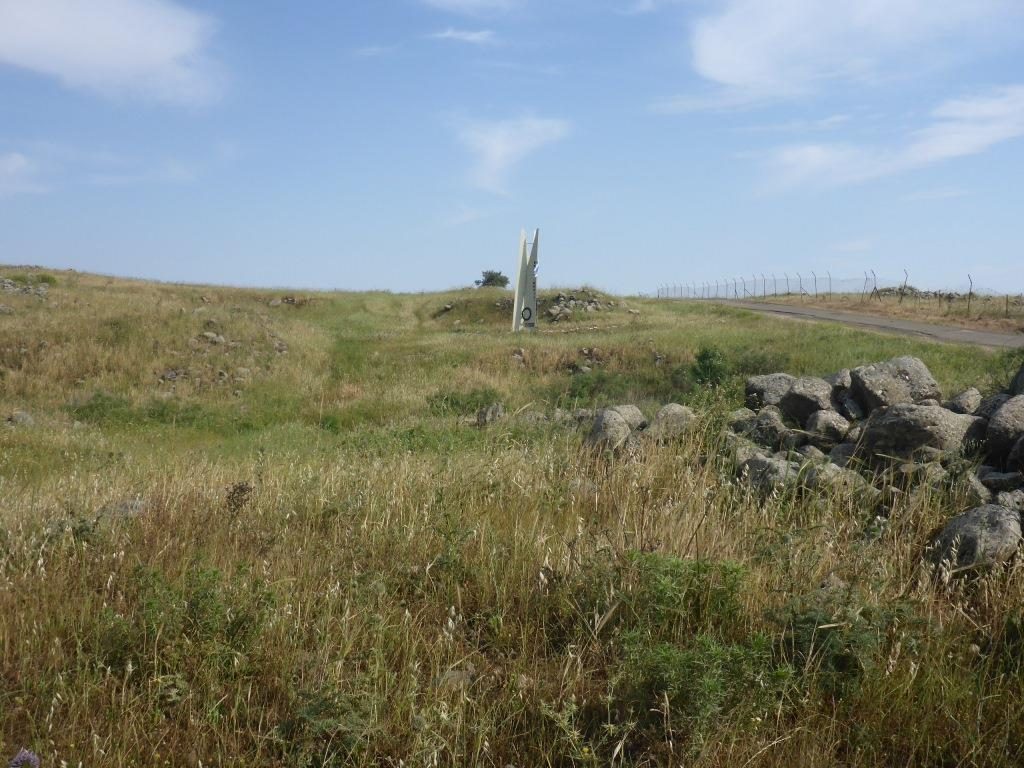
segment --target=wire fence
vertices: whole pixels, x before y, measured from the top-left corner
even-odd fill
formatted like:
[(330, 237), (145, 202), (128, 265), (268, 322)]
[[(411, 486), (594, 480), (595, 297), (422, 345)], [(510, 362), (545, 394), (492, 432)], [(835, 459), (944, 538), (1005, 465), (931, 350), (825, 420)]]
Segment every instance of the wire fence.
[(914, 286), (911, 276), (906, 270), (901, 278), (895, 279), (878, 276), (875, 271), (869, 270), (859, 277), (834, 276), (828, 271), (766, 273), (697, 282), (670, 283), (658, 286), (657, 298), (670, 299), (803, 302), (848, 307), (879, 304), (899, 312), (977, 318), (1024, 319), (1024, 294), (1001, 291), (978, 285), (970, 274), (959, 287), (940, 289), (922, 289)]

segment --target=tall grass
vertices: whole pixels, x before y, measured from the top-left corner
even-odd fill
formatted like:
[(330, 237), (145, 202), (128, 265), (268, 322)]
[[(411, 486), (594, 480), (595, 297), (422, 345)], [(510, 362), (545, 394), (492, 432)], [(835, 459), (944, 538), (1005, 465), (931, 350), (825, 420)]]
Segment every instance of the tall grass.
[[(491, 295), (317, 295), (305, 306), (269, 307), (270, 293), (128, 283), (60, 273), (46, 303), (22, 297), (0, 331), (5, 356), (1, 407), (32, 412), (36, 424), (0, 430), (0, 749), (32, 748), (50, 765), (545, 766), (1015, 765), (1024, 755), (1021, 671), (1024, 581), (1017, 566), (968, 584), (937, 586), (921, 572), (920, 555), (931, 531), (967, 503), (958, 487), (903, 493), (881, 527), (872, 506), (853, 493), (753, 495), (734, 483), (717, 430), (723, 412), (738, 403), (741, 376), (775, 366), (812, 374), (907, 351), (924, 357), (948, 389), (979, 381), (1004, 362), (982, 352), (766, 320), (742, 313), (636, 304), (644, 314), (586, 318), (587, 330), (513, 338), (475, 302), (494, 303)], [(582, 454), (575, 429), (511, 417), (484, 431), (463, 425), (461, 417), (495, 395), (511, 411), (551, 411), (580, 387), (567, 366), (584, 361), (617, 384), (589, 388), (577, 399), (596, 406), (628, 394), (650, 410), (668, 393), (701, 406), (701, 426), (684, 441), (616, 459)], [(484, 322), (460, 323), (434, 309), (453, 299)], [(232, 346), (191, 344), (210, 320)], [(161, 380), (168, 368), (188, 370), (185, 377)]]

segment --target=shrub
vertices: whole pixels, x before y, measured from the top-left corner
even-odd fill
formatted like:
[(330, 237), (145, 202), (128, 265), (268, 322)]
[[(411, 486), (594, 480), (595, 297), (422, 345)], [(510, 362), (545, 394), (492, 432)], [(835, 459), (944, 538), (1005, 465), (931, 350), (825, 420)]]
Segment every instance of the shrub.
[(509, 285), (510, 279), (499, 271), (493, 270), (484, 270), (481, 279), (474, 281), (478, 287), (494, 287), (505, 288)]
[(700, 385), (710, 387), (717, 387), (724, 383), (730, 372), (728, 363), (723, 353), (715, 347), (701, 347), (698, 352), (690, 370), (693, 380)]

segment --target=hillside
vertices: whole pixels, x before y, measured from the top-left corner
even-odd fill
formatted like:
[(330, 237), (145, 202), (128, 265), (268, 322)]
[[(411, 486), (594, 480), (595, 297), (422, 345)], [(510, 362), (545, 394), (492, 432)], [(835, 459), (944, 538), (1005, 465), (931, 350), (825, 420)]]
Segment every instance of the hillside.
[[(0, 268), (0, 438), (0, 750), (34, 749), (49, 765), (159, 766), (630, 765), (744, 766), (1013, 765), (1024, 759), (1022, 651), (1024, 576), (1017, 565), (945, 586), (920, 578), (921, 554), (936, 529), (971, 503), (956, 484), (898, 496), (883, 527), (857, 494), (753, 493), (723, 467), (725, 415), (743, 403), (746, 377), (780, 371), (817, 376), (905, 354), (922, 359), (948, 396), (974, 385), (985, 395), (1007, 386), (1021, 357), (771, 318), (717, 305), (611, 298), (584, 290), (545, 293), (540, 333), (512, 336), (506, 292), (488, 289), (435, 294), (317, 293), (152, 284), (76, 273)], [(700, 427), (667, 446), (647, 443), (626, 455), (595, 454), (582, 447), (590, 421), (577, 410), (636, 403), (648, 418), (669, 401), (697, 411)], [(478, 412), (500, 401), (505, 417), (477, 426)]]

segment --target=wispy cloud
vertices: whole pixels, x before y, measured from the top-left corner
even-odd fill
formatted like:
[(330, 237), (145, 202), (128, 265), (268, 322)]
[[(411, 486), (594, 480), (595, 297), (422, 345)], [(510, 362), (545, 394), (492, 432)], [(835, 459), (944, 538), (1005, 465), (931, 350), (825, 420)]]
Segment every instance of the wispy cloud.
[(794, 186), (806, 184), (835, 185), (858, 183), (927, 166), (956, 158), (978, 154), (998, 144), (1024, 135), (1024, 85), (1012, 85), (984, 94), (945, 102), (932, 111), (930, 124), (909, 134), (894, 146), (877, 146), (846, 143), (816, 143), (785, 146), (773, 151), (768, 161), (773, 180), (785, 186)]
[(213, 19), (170, 0), (35, 0), (0, 0), (0, 65), (6, 64), (55, 78), (68, 87), (98, 92), (108, 96), (131, 96), (153, 101), (190, 105), (207, 103), (220, 96), (222, 81), (217, 65), (208, 57), (207, 49), (215, 28)]
[(129, 186), (153, 184), (178, 184), (193, 182), (199, 175), (196, 167), (172, 158), (160, 160), (145, 159), (104, 151), (84, 150), (64, 144), (42, 141), (24, 142), (17, 150), (0, 152), (0, 195), (9, 196), (20, 194), (49, 192), (71, 187), (92, 186)]
[(352, 55), (358, 58), (376, 58), (385, 56), (397, 50), (399, 46), (393, 45), (367, 45), (356, 48), (352, 50)]
[(19, 152), (0, 153), (0, 198), (14, 195), (44, 191), (44, 188), (37, 178), (35, 165), (27, 156)]
[(676, 111), (728, 108), (806, 95), (837, 79), (863, 81), (898, 76), (905, 71), (919, 71), (922, 60), (933, 61), (951, 48), (941, 43), (955, 39), (958, 55), (987, 46), (988, 42), (1024, 17), (1024, 7), (1014, 0), (862, 0), (720, 0), (715, 11), (699, 19), (692, 29), (691, 42), (694, 69), (699, 75), (722, 91), (701, 97), (675, 100)]
[(445, 30), (428, 35), (429, 39), (453, 41), (482, 46), (495, 44), (497, 40), (496, 36), (493, 30), (471, 30), (457, 29), (449, 27)]
[(543, 147), (566, 138), (572, 129), (566, 120), (526, 117), (511, 120), (469, 122), (459, 128), (458, 135), (461, 142), (474, 155), (475, 163), (471, 173), (471, 179), (476, 186), (497, 193), (504, 193), (508, 176), (517, 164)]
[(426, 5), (449, 12), (475, 16), (498, 12), (506, 12), (512, 10), (520, 4), (520, 0), (422, 0)]

